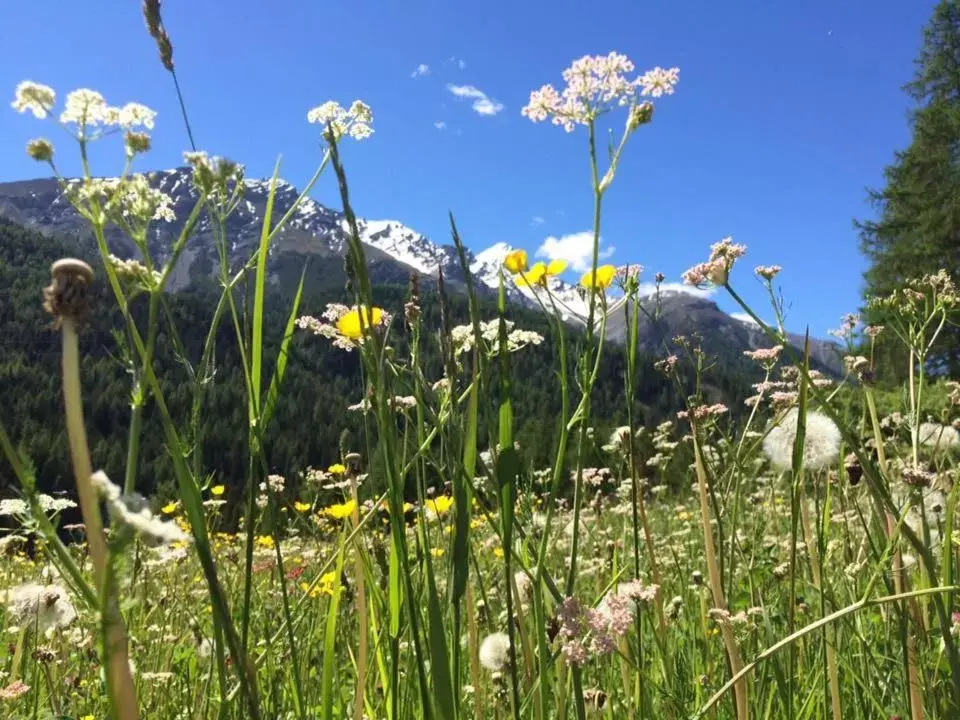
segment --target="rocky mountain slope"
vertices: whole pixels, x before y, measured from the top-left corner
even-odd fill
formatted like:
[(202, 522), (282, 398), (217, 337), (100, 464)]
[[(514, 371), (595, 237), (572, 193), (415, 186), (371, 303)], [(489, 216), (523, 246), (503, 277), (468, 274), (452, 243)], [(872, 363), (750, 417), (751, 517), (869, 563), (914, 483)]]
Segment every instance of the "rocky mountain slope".
[[(359, 220), (361, 237), (367, 248), (372, 277), (378, 282), (404, 282), (412, 271), (433, 278), (441, 271), (453, 287), (463, 287), (464, 276), (454, 246), (436, 242), (396, 220)], [(661, 350), (663, 341), (680, 334), (700, 333), (709, 352), (733, 353), (770, 344), (756, 327), (728, 315), (708, 299), (681, 292), (668, 292), (661, 295), (661, 320), (655, 325), (644, 319), (641, 329), (641, 346), (655, 353)], [(304, 261), (315, 266), (338, 267), (347, 239), (343, 214), (306, 197), (274, 242), (271, 280), (277, 285), (284, 278), (274, 268), (284, 266), (301, 267)], [(65, 199), (55, 178), (0, 183), (0, 216), (44, 233), (83, 239), (89, 236), (88, 226)], [(171, 197), (176, 221), (154, 223), (149, 247), (154, 258), (164, 258), (197, 200), (189, 167), (150, 173), (150, 182)], [(247, 179), (242, 202), (226, 224), (232, 263), (244, 262), (257, 246), (270, 186), (269, 180)], [(171, 287), (175, 291), (214, 274), (218, 258), (210, 220), (204, 214), (180, 259)], [(492, 292), (497, 288), (499, 263), (512, 248), (502, 242), (478, 252), (467, 252), (470, 270), (480, 291)], [(567, 321), (579, 325), (587, 314), (587, 304), (577, 287), (558, 278), (550, 278), (551, 289)], [(288, 182), (279, 181), (275, 198), (274, 218), (282, 217), (295, 203), (300, 191)], [(832, 343), (816, 340), (810, 346), (817, 363), (838, 370), (839, 358)], [(122, 257), (136, 257), (137, 250), (118, 228), (109, 229), (107, 240), (113, 252)], [(610, 314), (607, 337), (620, 341), (625, 335), (623, 306)], [(509, 293), (514, 301), (537, 307), (532, 290), (511, 286)], [(793, 341), (802, 348), (802, 336)], [(652, 297), (644, 303), (653, 306)]]

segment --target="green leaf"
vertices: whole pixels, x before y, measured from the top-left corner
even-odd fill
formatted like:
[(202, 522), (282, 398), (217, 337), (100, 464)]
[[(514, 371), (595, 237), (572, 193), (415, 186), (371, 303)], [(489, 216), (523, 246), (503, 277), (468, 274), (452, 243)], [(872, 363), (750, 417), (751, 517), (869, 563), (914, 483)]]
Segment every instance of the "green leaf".
[(280, 164), (278, 159), (271, 180), (261, 231), (260, 243), (257, 253), (253, 315), (251, 358), (251, 373), (252, 391), (255, 414), (260, 412), (263, 345), (263, 320), (266, 289), (266, 269), (271, 236), (270, 229)]
[(336, 570), (336, 582), (327, 615), (324, 642), (321, 682), (321, 711), (323, 720), (330, 720), (334, 717), (333, 708), (333, 681), (336, 659), (336, 635), (339, 605), (342, 591), (340, 580), (342, 576), (344, 560), (343, 544), (341, 544)]
[(305, 279), (306, 268), (304, 266), (286, 325), (274, 372), (268, 392), (262, 415), (260, 427), (262, 433), (269, 424), (279, 395), (280, 387), (284, 378), (288, 357), (289, 346), (295, 331), (295, 326)]

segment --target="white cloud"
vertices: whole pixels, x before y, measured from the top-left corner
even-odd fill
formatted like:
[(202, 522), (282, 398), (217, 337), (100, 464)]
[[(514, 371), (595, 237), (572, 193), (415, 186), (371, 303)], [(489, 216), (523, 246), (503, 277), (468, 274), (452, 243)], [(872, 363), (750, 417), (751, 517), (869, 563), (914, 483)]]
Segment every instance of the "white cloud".
[(461, 71), (465, 69), (467, 64), (463, 59), (460, 59), (455, 56), (450, 57), (450, 62), (456, 65)]
[(448, 84), (447, 88), (457, 98), (473, 100), (472, 104), (472, 108), (476, 113), (486, 116), (494, 116), (503, 110), (504, 106), (499, 102), (491, 98), (484, 92), (478, 88), (468, 85), (460, 85)]
[[(701, 298), (708, 298), (716, 292), (716, 288), (712, 286), (704, 288), (697, 288), (681, 282), (664, 282), (660, 284), (660, 290), (662, 294), (675, 293), (684, 293)], [(657, 290), (657, 285), (653, 282), (641, 282), (639, 286), (639, 294), (642, 296), (654, 296)]]
[[(593, 243), (593, 231), (584, 231), (559, 237), (548, 236), (535, 253), (539, 257), (545, 257), (551, 260), (560, 259), (567, 261), (573, 270), (584, 272), (590, 269), (592, 265)], [(599, 254), (599, 260), (607, 259), (613, 254), (615, 247), (605, 248), (601, 247)]]
[(443, 130), (446, 129), (447, 125), (445, 121), (437, 121), (433, 123), (434, 127), (439, 130)]
[(430, 67), (424, 63), (420, 63), (411, 74), (411, 78), (416, 78), (428, 75), (431, 73)]
[(534, 216), (531, 220), (530, 224), (532, 228), (533, 227), (539, 226), (545, 223), (545, 219), (540, 216)]

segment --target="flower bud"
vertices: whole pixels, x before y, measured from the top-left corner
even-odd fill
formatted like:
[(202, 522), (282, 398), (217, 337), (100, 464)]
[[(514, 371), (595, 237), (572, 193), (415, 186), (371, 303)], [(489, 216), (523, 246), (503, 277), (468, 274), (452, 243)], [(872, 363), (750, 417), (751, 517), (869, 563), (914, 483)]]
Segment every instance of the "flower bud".
[(51, 162), (54, 154), (54, 148), (51, 142), (42, 138), (29, 141), (26, 147), (27, 154), (33, 159), (39, 162)]
[(652, 102), (645, 101), (631, 107), (628, 117), (626, 129), (629, 134), (642, 125), (649, 123), (652, 119), (654, 107)]

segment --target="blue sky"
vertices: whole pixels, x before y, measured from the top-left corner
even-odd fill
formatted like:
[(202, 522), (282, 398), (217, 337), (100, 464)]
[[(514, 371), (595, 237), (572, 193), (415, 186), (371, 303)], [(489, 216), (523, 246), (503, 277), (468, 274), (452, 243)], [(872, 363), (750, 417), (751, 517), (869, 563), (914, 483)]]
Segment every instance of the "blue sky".
[[(633, 135), (605, 204), (603, 237), (615, 263), (638, 262), (677, 281), (682, 270), (706, 257), (709, 244), (728, 234), (750, 250), (733, 283), (768, 317), (752, 265), (779, 263), (790, 329), (822, 335), (859, 302), (863, 265), (852, 220), (870, 215), (865, 188), (881, 185), (883, 168), (909, 140), (904, 93), (932, 0), (730, 0), (501, 2), (309, 2), (234, 0), (167, 0), (162, 10), (199, 147), (246, 163), (249, 176), (268, 175), (278, 155), (283, 157), (282, 176), (297, 185), (306, 182), (319, 160), (318, 126), (306, 124), (306, 111), (326, 100), (362, 99), (373, 107), (375, 136), (344, 151), (356, 209), (365, 218), (394, 218), (440, 241), (447, 242), (446, 211), (454, 211), (465, 240), (476, 252), (498, 241), (535, 251), (551, 236), (558, 238), (589, 229), (592, 211), (585, 134), (530, 122), (519, 114), (531, 91), (547, 82), (562, 87), (561, 71), (582, 54), (627, 53), (641, 72), (656, 65), (681, 68), (677, 93), (660, 101), (653, 122)], [(137, 100), (159, 111), (153, 151), (139, 163), (141, 171), (176, 166), (187, 144), (171, 82), (143, 25), (138, 1), (107, 0), (91, 3), (36, 0), (5, 5), (0, 33), (0, 89), (10, 98), (0, 106), (0, 181), (34, 177), (42, 170), (21, 152), (25, 140), (44, 133), (56, 142), (62, 171), (76, 172), (75, 154), (55, 128), (8, 108), (17, 82), (27, 78), (54, 86), (60, 99), (76, 86), (98, 89), (112, 105)], [(118, 171), (123, 151), (111, 143), (97, 150), (95, 171), (109, 175)], [(490, 99), (476, 113), (473, 100), (451, 94), (450, 85), (476, 87)], [(329, 177), (313, 192), (317, 200), (338, 208), (335, 185)], [(735, 310), (731, 302), (716, 294), (722, 308)]]

